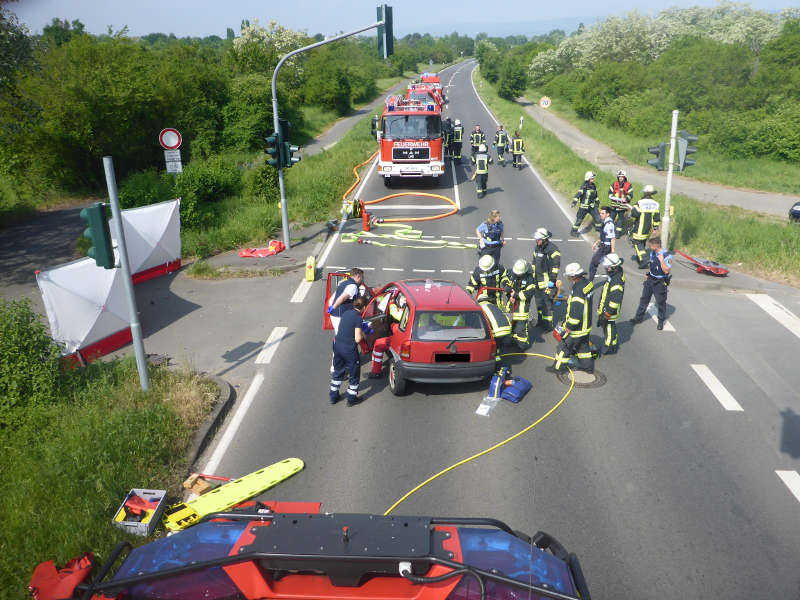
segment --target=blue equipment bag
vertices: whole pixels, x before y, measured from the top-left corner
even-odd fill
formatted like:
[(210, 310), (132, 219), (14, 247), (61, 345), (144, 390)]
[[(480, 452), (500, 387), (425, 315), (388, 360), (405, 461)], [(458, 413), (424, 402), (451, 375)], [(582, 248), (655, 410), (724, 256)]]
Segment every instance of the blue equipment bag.
[(513, 382), (512, 384), (503, 388), (501, 393), (501, 397), (514, 403), (518, 403), (527, 393), (532, 388), (532, 383), (528, 380), (518, 376), (512, 378)]
[(496, 374), (491, 377), (490, 386), (488, 396), (494, 398), (504, 397), (502, 395), (504, 391), (504, 382), (510, 378), (510, 370), (506, 367), (501, 367)]

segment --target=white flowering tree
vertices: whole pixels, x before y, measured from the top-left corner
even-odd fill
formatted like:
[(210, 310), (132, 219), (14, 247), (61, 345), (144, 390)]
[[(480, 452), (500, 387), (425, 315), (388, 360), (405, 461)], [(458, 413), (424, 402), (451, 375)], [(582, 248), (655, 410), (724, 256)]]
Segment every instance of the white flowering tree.
[[(303, 32), (291, 30), (280, 25), (275, 21), (270, 21), (268, 27), (263, 27), (256, 19), (252, 25), (246, 21), (242, 23), (240, 35), (233, 40), (233, 54), (238, 64), (243, 70), (270, 75), (280, 57), (308, 43), (308, 36)], [(287, 61), (281, 71), (282, 78), (288, 76), (283, 73), (288, 73), (289, 79), (296, 83), (302, 79), (302, 65), (301, 58), (298, 54)]]

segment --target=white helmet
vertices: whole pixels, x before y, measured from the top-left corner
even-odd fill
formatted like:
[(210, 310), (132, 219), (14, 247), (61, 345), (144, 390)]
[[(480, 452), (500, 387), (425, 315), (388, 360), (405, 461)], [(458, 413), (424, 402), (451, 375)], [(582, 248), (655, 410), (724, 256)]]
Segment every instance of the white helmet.
[(484, 271), (488, 271), (492, 269), (495, 265), (495, 261), (492, 256), (487, 254), (481, 257), (478, 262), (480, 269)]
[(616, 176), (618, 177), (623, 176), (621, 177), (626, 177), (626, 172), (623, 170), (621, 169), (617, 171)]
[(534, 240), (540, 240), (549, 239), (552, 235), (550, 231), (543, 227), (540, 227), (535, 231), (534, 236)]
[(528, 263), (523, 259), (519, 259), (515, 261), (512, 269), (513, 273), (519, 276), (525, 274), (528, 270)]
[(568, 277), (576, 277), (581, 275), (585, 272), (583, 269), (578, 263), (574, 262), (567, 265), (565, 269), (565, 275)]
[(402, 308), (406, 306), (407, 302), (406, 297), (402, 294), (398, 296), (396, 303), (398, 307)]
[(607, 268), (615, 268), (621, 266), (624, 260), (615, 253), (608, 253), (603, 259), (602, 265)]
[(480, 144), (478, 148), (478, 151), (481, 152), (486, 152), (487, 150), (487, 146), (484, 144)]
[(596, 174), (592, 171), (588, 171), (585, 173), (584, 180), (587, 181), (596, 177)]
[(642, 193), (645, 194), (652, 194), (650, 195), (657, 193), (653, 185), (649, 184), (646, 184), (642, 189)]
[(456, 119), (454, 123), (456, 126), (460, 126), (461, 124), (461, 123), (460, 119)]

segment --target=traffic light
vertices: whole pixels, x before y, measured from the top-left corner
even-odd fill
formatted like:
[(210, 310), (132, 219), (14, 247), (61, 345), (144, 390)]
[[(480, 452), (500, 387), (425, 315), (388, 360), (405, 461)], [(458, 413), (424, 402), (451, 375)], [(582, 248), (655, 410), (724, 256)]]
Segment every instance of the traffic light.
[(656, 158), (646, 160), (648, 164), (657, 168), (657, 170), (662, 171), (665, 169), (666, 155), (666, 145), (663, 141), (656, 146), (648, 147), (648, 152), (656, 155)]
[(282, 157), (282, 146), (280, 138), (280, 133), (276, 132), (265, 138), (267, 145), (264, 151), (272, 157), (267, 160), (267, 163), (277, 169), (283, 168)]
[(380, 58), (387, 58), (393, 54), (393, 26), (392, 7), (385, 5), (377, 6), (377, 21), (384, 21), (384, 25), (378, 26), (377, 34), (378, 36), (378, 49)]
[(697, 148), (689, 145), (689, 143), (694, 143), (699, 139), (697, 135), (694, 135), (685, 130), (678, 131), (679, 136), (678, 138), (679, 170), (684, 171), (686, 167), (691, 166), (696, 164), (696, 161), (693, 159), (685, 158), (689, 155), (697, 152)]
[(291, 123), (284, 119), (279, 119), (279, 123), (281, 144), (281, 159), (283, 168), (289, 168), (301, 160), (301, 156), (293, 156), (293, 154), (299, 151), (299, 146), (293, 144), (289, 141)]
[(98, 202), (81, 210), (80, 217), (87, 222), (88, 226), (82, 235), (93, 242), (93, 246), (88, 249), (87, 255), (91, 258), (95, 260), (97, 266), (107, 269), (111, 269), (115, 267), (115, 261), (108, 221), (105, 210), (105, 204)]

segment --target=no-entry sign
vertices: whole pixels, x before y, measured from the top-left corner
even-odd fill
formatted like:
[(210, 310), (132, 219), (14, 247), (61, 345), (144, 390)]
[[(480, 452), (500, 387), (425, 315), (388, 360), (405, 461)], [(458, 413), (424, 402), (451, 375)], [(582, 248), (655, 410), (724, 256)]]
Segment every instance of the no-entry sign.
[(159, 144), (166, 150), (175, 150), (181, 147), (182, 141), (182, 137), (178, 130), (171, 128), (164, 128), (159, 135)]

